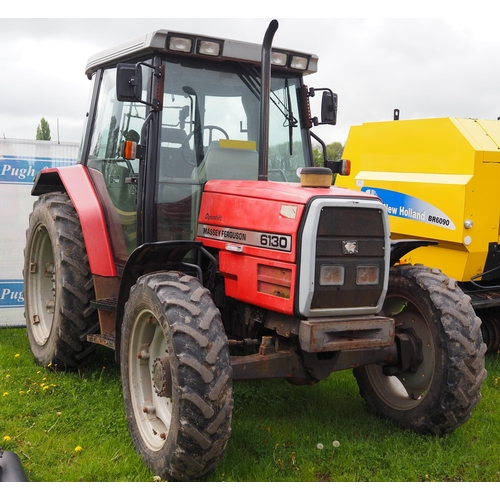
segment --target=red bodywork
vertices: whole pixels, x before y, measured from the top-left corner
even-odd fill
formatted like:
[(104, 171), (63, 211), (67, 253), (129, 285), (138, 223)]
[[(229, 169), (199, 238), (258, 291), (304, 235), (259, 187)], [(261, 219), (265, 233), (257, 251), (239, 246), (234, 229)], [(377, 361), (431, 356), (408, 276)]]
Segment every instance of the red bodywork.
[[(293, 314), (297, 265), (297, 238), (306, 205), (314, 197), (346, 198), (373, 198), (373, 196), (360, 192), (354, 193), (344, 188), (304, 188), (297, 184), (255, 181), (211, 180), (205, 184), (198, 219), (198, 235), (196, 239), (207, 247), (219, 250), (219, 268), (225, 280), (226, 295), (244, 302), (286, 314)], [(117, 277), (117, 272), (104, 211), (92, 182), (99, 182), (99, 178), (90, 177), (87, 169), (82, 164), (70, 167), (45, 169), (36, 185), (44, 185), (44, 175), (57, 173), (73, 203), (79, 216), (92, 274), (104, 277)], [(281, 249), (263, 245), (262, 241), (269, 242), (270, 238), (287, 239), (287, 248)], [(241, 239), (242, 235), (254, 238), (251, 242)]]
[[(225, 279), (225, 289), (227, 296), (264, 308), (291, 315), (293, 311), (296, 287), (297, 257), (297, 239), (300, 225), (306, 205), (314, 197), (353, 197), (352, 192), (342, 188), (303, 188), (297, 184), (290, 184), (256, 181), (208, 181), (204, 188), (199, 215), (197, 240), (202, 242), (206, 247), (219, 249), (219, 268)], [(291, 238), (288, 249), (278, 249), (270, 248), (260, 242), (268, 243), (270, 235), (274, 235), (278, 243), (281, 236)], [(373, 199), (373, 196), (355, 192), (355, 197), (369, 198)], [(249, 243), (251, 237), (255, 238)]]
[(93, 275), (109, 277), (117, 275), (116, 268), (103, 209), (98, 198), (87, 169), (82, 165), (77, 165), (61, 168), (51, 168), (43, 170), (34, 188), (34, 193), (39, 185), (44, 184), (44, 175), (57, 174), (71, 199), (79, 217), (91, 271)]

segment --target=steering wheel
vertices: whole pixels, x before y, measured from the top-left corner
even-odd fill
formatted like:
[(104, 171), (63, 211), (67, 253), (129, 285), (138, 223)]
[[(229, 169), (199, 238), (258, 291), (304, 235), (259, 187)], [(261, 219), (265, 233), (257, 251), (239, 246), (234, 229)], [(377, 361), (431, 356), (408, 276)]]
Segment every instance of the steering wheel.
[[(195, 155), (193, 155), (193, 151), (189, 149), (188, 144), (190, 140), (193, 136), (196, 130), (193, 130), (185, 137), (180, 146), (181, 155), (184, 160), (185, 161), (192, 166), (195, 167), (197, 166), (196, 159)], [(209, 139), (208, 144), (212, 143), (212, 139), (214, 130), (218, 130), (220, 132), (224, 135), (226, 139), (229, 139), (229, 135), (222, 127), (215, 125), (205, 125), (202, 129), (202, 136), (204, 135), (203, 133), (205, 130), (209, 130)]]

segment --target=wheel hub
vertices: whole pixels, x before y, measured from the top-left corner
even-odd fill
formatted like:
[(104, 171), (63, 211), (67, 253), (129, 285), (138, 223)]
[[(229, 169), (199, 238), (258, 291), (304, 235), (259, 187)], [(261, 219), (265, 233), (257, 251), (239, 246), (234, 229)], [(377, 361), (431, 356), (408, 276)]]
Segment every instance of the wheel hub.
[(420, 365), (423, 361), (422, 342), (416, 333), (411, 327), (406, 329), (400, 329), (396, 335), (396, 340), (398, 352), (398, 362), (397, 366), (386, 366), (383, 370), (385, 375), (390, 376), (408, 372), (411, 373), (415, 373)]
[(172, 383), (169, 356), (163, 356), (154, 358), (152, 369), (152, 379), (154, 387), (156, 393), (159, 397), (163, 397), (172, 398)]

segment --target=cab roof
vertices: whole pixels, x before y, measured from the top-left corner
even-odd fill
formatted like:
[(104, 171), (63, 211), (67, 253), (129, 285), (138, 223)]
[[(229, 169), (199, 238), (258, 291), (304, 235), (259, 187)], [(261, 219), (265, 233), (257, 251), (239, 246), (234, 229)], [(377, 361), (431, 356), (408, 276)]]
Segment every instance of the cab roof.
[[(162, 30), (157, 30), (98, 53), (89, 58), (85, 72), (89, 79), (95, 71), (100, 68), (113, 66), (120, 62), (126, 62), (155, 52), (162, 53), (178, 54), (190, 57), (221, 60), (233, 60), (261, 64), (261, 45), (253, 43), (211, 37), (202, 35)], [(291, 50), (272, 48), (273, 54), (278, 53), (284, 56), (285, 64), (273, 65), (273, 67), (282, 67), (298, 71), (303, 74), (311, 74), (317, 71), (318, 56), (312, 54), (308, 54)], [(191, 47), (189, 51), (175, 51), (170, 48), (172, 39), (176, 40), (180, 39), (191, 40)], [(220, 47), (218, 54), (209, 55), (201, 53), (200, 48), (203, 42), (211, 42)], [(298, 58), (306, 61), (306, 68), (298, 69), (291, 63)]]

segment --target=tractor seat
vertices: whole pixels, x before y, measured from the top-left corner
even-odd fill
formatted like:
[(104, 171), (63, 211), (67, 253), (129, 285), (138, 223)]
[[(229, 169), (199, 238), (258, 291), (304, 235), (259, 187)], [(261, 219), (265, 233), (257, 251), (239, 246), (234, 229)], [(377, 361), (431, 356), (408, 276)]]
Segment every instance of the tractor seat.
[(241, 180), (258, 180), (258, 155), (255, 141), (245, 141), (221, 139), (221, 140), (211, 142), (198, 169), (198, 177), (201, 182), (214, 179)]

